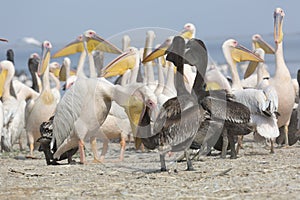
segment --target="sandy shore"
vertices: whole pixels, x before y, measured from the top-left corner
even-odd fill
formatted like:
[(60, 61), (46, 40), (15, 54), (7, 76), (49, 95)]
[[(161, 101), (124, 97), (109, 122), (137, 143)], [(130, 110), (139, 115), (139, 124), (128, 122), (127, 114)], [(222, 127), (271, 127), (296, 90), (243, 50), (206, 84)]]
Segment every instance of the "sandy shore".
[[(300, 199), (300, 142), (289, 148), (275, 148), (275, 154), (269, 154), (269, 150), (265, 149), (262, 145), (255, 143), (249, 138), (244, 144), (245, 148), (241, 150), (237, 160), (225, 159), (220, 159), (216, 151), (214, 156), (208, 156), (194, 162), (195, 171), (185, 171), (186, 162), (175, 163), (175, 158), (178, 154), (168, 157), (167, 166), (171, 171), (163, 173), (159, 172), (160, 166), (158, 152), (138, 153), (132, 148), (133, 144), (129, 144), (126, 149), (124, 162), (114, 162), (119, 156), (119, 143), (110, 143), (107, 159), (104, 164), (93, 164), (90, 146), (86, 146), (88, 165), (71, 165), (47, 166), (42, 153), (36, 152), (38, 159), (23, 159), (28, 152), (20, 152), (4, 153), (0, 154), (0, 185), (0, 199), (121, 199), (257, 199)], [(79, 161), (78, 154), (74, 160)], [(179, 173), (173, 172), (176, 167)]]

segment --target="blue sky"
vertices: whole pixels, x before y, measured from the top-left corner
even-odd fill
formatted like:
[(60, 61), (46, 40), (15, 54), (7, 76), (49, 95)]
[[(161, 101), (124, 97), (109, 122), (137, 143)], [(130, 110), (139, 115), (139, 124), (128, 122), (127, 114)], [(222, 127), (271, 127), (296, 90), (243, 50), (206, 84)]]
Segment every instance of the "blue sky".
[(5, 37), (12, 43), (18, 42), (22, 37), (34, 37), (41, 41), (46, 40), (62, 43), (66, 43), (70, 41), (87, 29), (93, 29), (100, 35), (105, 38), (118, 33), (129, 29), (145, 27), (162, 27), (180, 31), (186, 22), (191, 22), (195, 24), (197, 28), (197, 37), (210, 39), (216, 37), (233, 37), (237, 35), (251, 35), (255, 33), (267, 34), (273, 32), (273, 12), (276, 7), (280, 7), (284, 9), (286, 14), (284, 25), (285, 32), (290, 33), (300, 33), (299, 11), (300, 5), (300, 1), (266, 0), (233, 0), (185, 1), (153, 0), (149, 1), (135, 0), (121, 1), (111, 0), (107, 1), (91, 0), (53, 0), (49, 1), (37, 0), (11, 0), (7, 1), (1, 1), (1, 9), (0, 16), (1, 22), (0, 37)]

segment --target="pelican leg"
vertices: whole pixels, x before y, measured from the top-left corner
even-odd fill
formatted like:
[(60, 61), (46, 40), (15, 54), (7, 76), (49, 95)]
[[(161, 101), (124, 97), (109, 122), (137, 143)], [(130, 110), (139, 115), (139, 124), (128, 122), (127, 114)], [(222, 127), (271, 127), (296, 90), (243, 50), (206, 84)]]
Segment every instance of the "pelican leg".
[(80, 162), (81, 164), (85, 164), (86, 161), (84, 147), (84, 142), (81, 138), (78, 143), (79, 150), (80, 156)]
[(27, 138), (29, 146), (30, 153), (28, 153), (30, 154), (25, 157), (27, 158), (34, 158), (34, 153), (33, 155), (34, 147), (34, 139), (32, 135), (33, 134), (28, 133)]
[(239, 150), (242, 149), (243, 149), (242, 140), (243, 142), (243, 134), (242, 136), (238, 136), (238, 142), (236, 150), (236, 154), (238, 155), (239, 154)]
[(35, 144), (31, 143), (29, 145), (30, 152), (29, 155), (26, 156), (26, 158), (34, 158), (34, 154), (33, 153), (34, 149), (34, 145)]
[(194, 170), (191, 159), (190, 158), (190, 152), (187, 150), (185, 150), (184, 154), (185, 152), (185, 156), (187, 161), (187, 171), (194, 171)]
[(120, 161), (123, 161), (124, 157), (124, 154), (126, 145), (126, 141), (124, 137), (121, 137), (120, 146), (121, 144), (120, 157)]
[(283, 146), (288, 147), (289, 146), (289, 142), (288, 133), (288, 125), (284, 125), (285, 141), (285, 145)]
[(165, 162), (165, 154), (160, 154), (161, 169), (162, 173), (164, 171), (168, 171), (167, 170)]
[(270, 152), (272, 154), (274, 154), (274, 139), (271, 138), (270, 141), (271, 145)]
[(230, 147), (231, 153), (230, 159), (236, 159), (237, 157), (236, 149), (235, 148), (234, 135), (230, 134), (229, 133), (228, 138)]
[(98, 157), (97, 145), (97, 141), (95, 137), (94, 137), (92, 138), (91, 138), (90, 142), (92, 151), (93, 153), (94, 160), (92, 161), (95, 163), (101, 163), (101, 159), (100, 161)]
[(100, 162), (104, 162), (105, 156), (107, 152), (108, 148), (108, 143), (109, 141), (106, 137), (104, 140), (103, 138), (103, 142), (102, 151), (100, 157)]
[(223, 134), (223, 143), (222, 147), (221, 158), (224, 158), (222, 159), (226, 158), (228, 144), (228, 140), (227, 131), (228, 130), (224, 129)]

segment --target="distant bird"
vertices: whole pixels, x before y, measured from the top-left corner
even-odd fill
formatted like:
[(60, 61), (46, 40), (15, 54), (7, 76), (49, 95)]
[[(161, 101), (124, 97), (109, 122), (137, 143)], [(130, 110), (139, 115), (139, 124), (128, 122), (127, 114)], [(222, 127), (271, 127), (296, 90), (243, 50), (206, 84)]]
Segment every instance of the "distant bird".
[(8, 40), (4, 38), (0, 38), (0, 41), (4, 42), (8, 42)]
[(42, 42), (41, 42), (36, 39), (32, 37), (25, 37), (21, 40), (23, 40), (24, 43), (25, 41), (25, 43), (40, 47), (42, 44)]

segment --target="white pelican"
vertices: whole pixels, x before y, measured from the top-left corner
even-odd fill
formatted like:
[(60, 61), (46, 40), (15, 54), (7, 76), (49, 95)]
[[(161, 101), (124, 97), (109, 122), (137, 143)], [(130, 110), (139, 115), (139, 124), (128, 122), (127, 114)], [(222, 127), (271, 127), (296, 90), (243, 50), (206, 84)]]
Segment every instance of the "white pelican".
[[(140, 53), (137, 48), (133, 47), (129, 47), (126, 51), (108, 64), (102, 71), (102, 76), (106, 78), (112, 76), (121, 75), (127, 72), (127, 70), (131, 70), (131, 72), (127, 74), (129, 74), (130, 75), (129, 80), (129, 84), (137, 83), (137, 79), (140, 61)], [(135, 137), (137, 123), (133, 124), (131, 120), (130, 123), (135, 142), (135, 146), (137, 150), (138, 149), (140, 148), (141, 143), (140, 139)], [(119, 115), (112, 112), (110, 112), (111, 114), (116, 116)], [(119, 109), (112, 109), (112, 111), (117, 110)], [(127, 113), (128, 115), (128, 110), (125, 110)], [(118, 111), (118, 113), (119, 113), (123, 111)], [(125, 87), (128, 83), (124, 85)]]
[(279, 128), (284, 126), (285, 141), (285, 145), (288, 146), (288, 127), (290, 119), (294, 105), (295, 97), (296, 96), (295, 91), (290, 73), (288, 67), (286, 66), (283, 54), (283, 32), (282, 27), (283, 23), (283, 19), (285, 15), (284, 11), (280, 8), (276, 8), (274, 12), (274, 39), (276, 47), (275, 48), (275, 67), (276, 67), (274, 76), (270, 78), (269, 82), (271, 86), (273, 86), (277, 92), (278, 96), (278, 110), (279, 114), (277, 124)]
[[(253, 89), (243, 89), (237, 70), (236, 66), (236, 62), (246, 61), (246, 60), (258, 62), (262, 62), (263, 60), (247, 49), (238, 44), (237, 40), (229, 39), (224, 42), (222, 47), (224, 55), (226, 60), (229, 65), (232, 76), (232, 91), (235, 96), (237, 101), (244, 104), (250, 109), (252, 122), (257, 125), (257, 132), (262, 136), (268, 138), (276, 138), (279, 134), (278, 128), (274, 123), (274, 119), (276, 123), (276, 118), (274, 112), (273, 106), (277, 107), (276, 106), (274, 100), (269, 98), (264, 92), (263, 90)], [(271, 140), (271, 153), (274, 153), (273, 146), (273, 140)], [(266, 120), (270, 121), (270, 123), (266, 124)]]
[[(157, 82), (155, 80), (154, 76), (153, 63), (151, 62), (146, 62), (145, 64), (144, 62), (145, 75), (147, 83), (146, 83), (153, 91), (155, 90), (157, 86)], [(155, 35), (154, 31), (150, 30), (151, 31), (147, 31), (146, 36), (145, 45), (143, 53), (143, 58), (144, 58), (150, 54), (153, 47), (153, 43), (156, 36)]]
[[(267, 139), (271, 141), (271, 152), (274, 153), (273, 146), (275, 140), (279, 135), (279, 130), (277, 125), (278, 107), (278, 95), (274, 87), (270, 85), (269, 81), (270, 77), (270, 75), (266, 69), (264, 64), (265, 63), (261, 62), (257, 64), (257, 84), (256, 88), (259, 89), (263, 90), (264, 94), (265, 94), (267, 99), (269, 102), (267, 109), (266, 109), (270, 116), (271, 117), (260, 117), (260, 120), (255, 120), (260, 122), (262, 124), (257, 127), (265, 126), (264, 127), (266, 128), (264, 128), (266, 132), (261, 131), (258, 129), (262, 134), (259, 134), (262, 136)], [(263, 60), (264, 58), (264, 50), (260, 48), (256, 49), (255, 49), (254, 53), (258, 54)], [(266, 133), (272, 132), (274, 130), (274, 134), (267, 134)], [(251, 67), (252, 62), (250, 62), (249, 65)], [(276, 134), (275, 138), (274, 136), (275, 133)]]
[(60, 81), (58, 77), (59, 77), (60, 67), (60, 66), (58, 62), (53, 62), (49, 64), (49, 75), (51, 79), (54, 83), (54, 87), (51, 88), (51, 92), (52, 92), (57, 103), (58, 103), (61, 97), (60, 90)]
[(88, 30), (84, 32), (84, 34), (80, 36), (75, 40), (56, 52), (52, 57), (55, 58), (69, 55), (81, 52), (80, 58), (78, 62), (77, 72), (77, 76), (85, 78), (86, 76), (84, 73), (83, 69), (86, 56), (87, 54), (89, 58), (90, 68), (90, 76), (95, 78), (96, 76), (96, 72), (94, 64), (93, 57), (91, 53), (93, 50), (97, 50), (105, 52), (117, 54), (121, 54), (123, 52), (120, 50), (115, 46), (109, 42), (105, 40), (96, 34), (96, 32), (92, 30)]
[(295, 96), (296, 96), (291, 77), (288, 67), (286, 66), (283, 54), (283, 32), (282, 27), (283, 23), (283, 19), (285, 15), (284, 11), (280, 8), (276, 8), (274, 12), (274, 39), (276, 47), (275, 48), (275, 65), (276, 67), (275, 74), (270, 80), (270, 84), (274, 87), (277, 92), (278, 96), (278, 111), (280, 115), (278, 118), (278, 127), (284, 126), (285, 140), (285, 144), (287, 147), (289, 143), (288, 140), (288, 127), (294, 104)]
[[(257, 34), (254, 34), (252, 37), (252, 49), (254, 50), (258, 48), (262, 48), (263, 49), (265, 54), (274, 54), (275, 52), (274, 48), (263, 39), (261, 35)], [(241, 83), (244, 88), (255, 88), (257, 84), (258, 80), (257, 82), (258, 76), (257, 78), (257, 73), (253, 73), (251, 76), (247, 77), (244, 76), (244, 79), (241, 80)], [(256, 69), (253, 67), (247, 67), (247, 69)], [(264, 67), (267, 68), (266, 64), (264, 62)], [(245, 74), (250, 74), (250, 72), (245, 72)]]
[(2, 150), (11, 151), (13, 144), (20, 138), (20, 134), (24, 132), (24, 111), (26, 103), (25, 100), (19, 101), (14, 97), (10, 93), (10, 89), (11, 81), (14, 75), (15, 71), (14, 67), (13, 62), (6, 60), (0, 62), (0, 67), (2, 70), (1, 77), (2, 81), (0, 92), (2, 97), (3, 107), (3, 117), (2, 142)]
[(48, 120), (54, 113), (57, 103), (53, 94), (50, 87), (49, 76), (49, 72), (50, 50), (53, 47), (49, 41), (44, 41), (42, 47), (42, 60), (39, 66), (39, 72), (42, 76), (42, 90), (39, 97), (35, 100), (30, 102), (26, 107), (26, 127), (27, 137), (29, 145), (30, 151), (30, 155), (27, 157), (33, 157), (33, 150), (37, 145), (36, 141), (40, 136), (40, 126), (43, 122)]
[[(58, 105), (53, 122), (54, 129), (53, 130), (53, 137), (52, 146), (56, 140), (56, 143), (58, 148), (54, 155), (54, 159), (58, 159), (63, 153), (77, 146), (79, 147), (80, 157), (80, 162), (85, 163), (86, 161), (83, 148), (85, 139), (91, 139), (92, 146), (92, 150), (94, 154), (94, 160), (98, 160), (97, 150), (95, 144), (95, 139), (101, 137), (102, 134), (99, 129), (105, 120), (111, 106), (112, 101), (115, 101), (123, 107), (129, 107), (129, 112), (132, 106), (134, 107), (138, 105), (135, 100), (135, 105), (130, 104), (131, 94), (133, 99), (137, 98), (140, 99), (148, 106), (152, 108), (156, 104), (155, 100), (156, 98), (149, 88), (140, 83), (130, 84), (124, 87), (118, 85), (114, 85), (106, 80), (105, 78), (93, 79), (85, 79), (79, 78), (65, 94)], [(138, 119), (137, 119), (130, 117), (128, 119), (134, 120), (136, 124)]]

